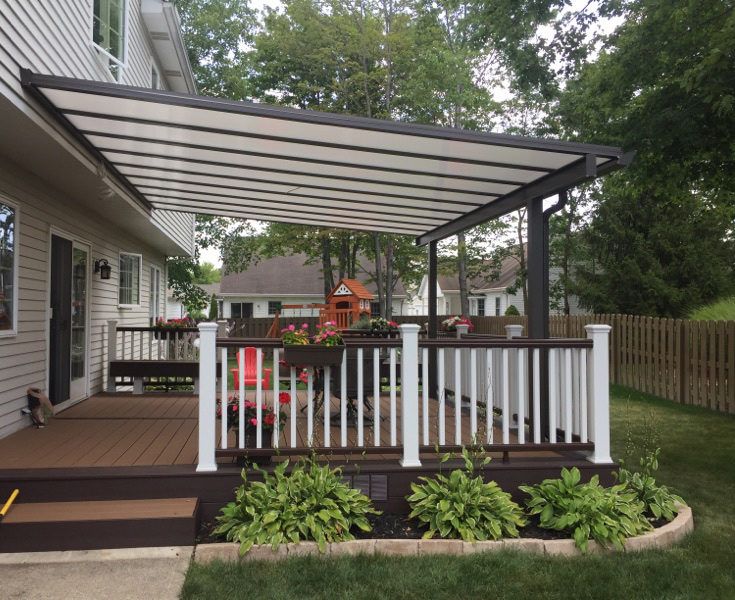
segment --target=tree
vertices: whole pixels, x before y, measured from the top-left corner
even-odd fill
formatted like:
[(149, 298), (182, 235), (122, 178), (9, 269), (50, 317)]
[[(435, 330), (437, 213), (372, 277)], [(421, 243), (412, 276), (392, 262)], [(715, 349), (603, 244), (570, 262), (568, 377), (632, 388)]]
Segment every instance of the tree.
[(201, 284), (210, 284), (219, 282), (221, 279), (221, 270), (213, 264), (208, 262), (199, 263), (199, 271), (194, 280), (194, 283)]
[(218, 317), (218, 312), (217, 299), (215, 294), (213, 293), (209, 301), (209, 306), (208, 321), (216, 321)]

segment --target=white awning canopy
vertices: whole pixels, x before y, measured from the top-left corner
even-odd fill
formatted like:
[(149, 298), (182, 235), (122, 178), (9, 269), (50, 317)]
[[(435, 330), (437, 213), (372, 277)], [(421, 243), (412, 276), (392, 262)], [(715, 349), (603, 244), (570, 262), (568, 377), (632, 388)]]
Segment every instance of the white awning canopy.
[(414, 235), (421, 244), (442, 238), (568, 188), (627, 163), (621, 148), (442, 128), (195, 96), (183, 94), (23, 72), (23, 84), (38, 98), (150, 208), (252, 219)]

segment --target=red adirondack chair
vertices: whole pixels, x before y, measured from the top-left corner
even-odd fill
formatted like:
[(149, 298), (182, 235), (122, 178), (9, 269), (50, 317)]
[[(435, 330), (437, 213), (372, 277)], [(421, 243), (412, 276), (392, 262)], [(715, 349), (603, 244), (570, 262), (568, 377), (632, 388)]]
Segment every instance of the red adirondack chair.
[[(254, 347), (246, 347), (244, 350), (244, 386), (257, 386), (257, 349)], [(238, 351), (236, 354), (239, 367), (231, 369), (233, 376), (235, 389), (239, 389), (239, 372), (240, 362), (242, 358), (242, 353)], [(262, 368), (262, 389), (269, 389), (270, 385), (270, 380), (272, 369), (268, 368)]]

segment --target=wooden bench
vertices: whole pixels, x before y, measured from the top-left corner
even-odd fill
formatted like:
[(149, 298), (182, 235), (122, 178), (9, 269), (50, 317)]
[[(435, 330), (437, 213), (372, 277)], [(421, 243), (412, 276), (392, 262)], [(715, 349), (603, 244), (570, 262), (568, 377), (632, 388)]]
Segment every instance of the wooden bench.
[[(115, 378), (120, 377), (133, 378), (133, 394), (143, 394), (145, 379), (156, 378), (191, 378), (194, 383), (194, 392), (198, 392), (199, 362), (195, 360), (147, 360), (114, 360), (109, 362), (109, 378), (112, 383), (111, 389), (115, 384)], [(220, 372), (221, 362), (217, 367), (217, 373)]]

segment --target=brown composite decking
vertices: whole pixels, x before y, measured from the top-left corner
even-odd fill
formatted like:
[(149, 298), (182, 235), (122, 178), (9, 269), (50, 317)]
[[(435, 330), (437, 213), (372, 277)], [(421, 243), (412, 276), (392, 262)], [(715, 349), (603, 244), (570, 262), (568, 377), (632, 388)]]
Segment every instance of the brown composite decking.
[[(193, 465), (197, 463), (198, 429), (198, 400), (197, 396), (160, 393), (136, 396), (125, 394), (101, 394), (90, 398), (56, 415), (44, 429), (27, 428), (0, 440), (0, 469), (34, 469), (84, 467), (118, 467), (168, 465)], [(381, 397), (381, 446), (386, 446), (385, 453), (353, 454), (350, 460), (398, 460), (401, 448), (390, 449), (390, 397)], [(299, 409), (306, 404), (306, 393), (299, 390), (297, 410), (297, 446), (307, 447), (307, 414)], [(340, 452), (340, 426), (332, 425), (330, 433), (332, 451), (329, 459), (338, 460), (346, 458)], [(446, 404), (446, 442), (453, 445), (455, 416), (453, 406)], [(314, 417), (314, 444), (323, 446), (323, 414), (320, 410)], [(436, 440), (437, 424), (437, 402), (430, 401), (430, 428), (432, 444)], [(364, 434), (366, 445), (373, 445), (373, 416), (366, 412)], [(470, 443), (469, 414), (462, 414), (462, 440), (464, 444)], [(290, 425), (288, 421), (280, 438), (282, 447), (290, 447)], [(397, 409), (396, 422), (397, 442), (400, 446), (400, 396), (396, 401)], [(356, 427), (350, 426), (348, 430), (348, 446), (355, 446)], [(339, 408), (339, 398), (332, 397), (330, 410), (335, 413)], [(230, 432), (228, 446), (232, 448), (236, 446), (234, 431)], [(272, 392), (266, 392), (263, 400), (272, 406)], [(555, 453), (534, 452), (534, 456), (559, 456)], [(217, 462), (232, 463), (234, 459), (222, 456)], [(217, 426), (217, 447), (220, 447), (219, 420)], [(502, 438), (496, 427), (494, 434), (496, 441)], [(290, 407), (286, 405), (282, 408), (290, 415)], [(248, 398), (255, 394), (248, 392)]]

